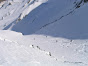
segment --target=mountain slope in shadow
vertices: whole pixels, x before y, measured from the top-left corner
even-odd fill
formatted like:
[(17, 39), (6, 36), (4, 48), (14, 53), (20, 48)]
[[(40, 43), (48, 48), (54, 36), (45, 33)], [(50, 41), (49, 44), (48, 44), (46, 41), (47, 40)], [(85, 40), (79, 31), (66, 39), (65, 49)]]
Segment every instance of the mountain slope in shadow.
[[(72, 10), (68, 10), (65, 14), (65, 9), (69, 7), (70, 4), (71, 6), (73, 3), (73, 1), (69, 3), (69, 1), (64, 2), (63, 0), (59, 1), (56, 1), (53, 0), (49, 1), (47, 3), (43, 4), (34, 10), (22, 20), (15, 25), (13, 26), (11, 30), (23, 33), (25, 35), (35, 34), (42, 35), (46, 35), (56, 37), (60, 37), (70, 39), (88, 39), (88, 29), (87, 31), (88, 25), (87, 27), (88, 23), (88, 17), (87, 19), (88, 15), (87, 16), (88, 9), (88, 5), (86, 4), (82, 6), (81, 5), (80, 3), (81, 8), (80, 6), (79, 10), (78, 8), (75, 9), (74, 7)], [(8, 25), (7, 27), (4, 29), (8, 29)]]

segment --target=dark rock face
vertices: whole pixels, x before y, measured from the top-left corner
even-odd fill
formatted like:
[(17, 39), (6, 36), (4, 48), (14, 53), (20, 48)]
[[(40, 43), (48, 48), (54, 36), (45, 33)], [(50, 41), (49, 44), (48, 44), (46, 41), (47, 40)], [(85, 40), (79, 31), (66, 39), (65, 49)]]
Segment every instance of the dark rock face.
[(82, 2), (83, 4), (88, 2), (88, 0), (79, 0), (81, 1), (76, 3), (76, 8), (79, 8), (81, 6)]
[(84, 0), (84, 2), (88, 2), (88, 0)]

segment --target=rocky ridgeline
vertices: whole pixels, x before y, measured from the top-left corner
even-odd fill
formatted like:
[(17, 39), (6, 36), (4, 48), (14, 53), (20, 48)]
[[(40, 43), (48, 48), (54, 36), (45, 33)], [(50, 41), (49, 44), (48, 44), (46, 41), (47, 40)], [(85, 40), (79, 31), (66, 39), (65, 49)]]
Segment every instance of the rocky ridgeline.
[(80, 8), (81, 5), (83, 5), (88, 2), (88, 0), (81, 0), (78, 2), (79, 1), (75, 2), (73, 2), (77, 5), (74, 7), (79, 8)]

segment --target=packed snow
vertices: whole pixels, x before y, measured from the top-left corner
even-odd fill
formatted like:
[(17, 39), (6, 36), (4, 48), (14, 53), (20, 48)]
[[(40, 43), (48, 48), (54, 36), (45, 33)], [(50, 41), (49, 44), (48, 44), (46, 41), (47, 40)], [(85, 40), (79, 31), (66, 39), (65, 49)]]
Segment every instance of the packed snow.
[(7, 0), (0, 3), (0, 44), (0, 66), (88, 66), (88, 33), (87, 28), (88, 28), (87, 24), (88, 18), (87, 20), (88, 14), (87, 16), (88, 9), (88, 5), (87, 0)]

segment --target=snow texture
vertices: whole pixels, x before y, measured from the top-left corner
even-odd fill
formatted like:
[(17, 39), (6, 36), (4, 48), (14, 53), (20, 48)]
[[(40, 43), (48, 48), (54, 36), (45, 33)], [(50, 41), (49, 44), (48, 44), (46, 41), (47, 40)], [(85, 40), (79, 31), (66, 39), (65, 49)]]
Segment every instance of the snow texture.
[(88, 23), (88, 13), (87, 15), (88, 9), (88, 1), (85, 2), (85, 0), (7, 0), (0, 3), (0, 44), (0, 66), (88, 66), (88, 29), (87, 31), (88, 25), (87, 27)]

